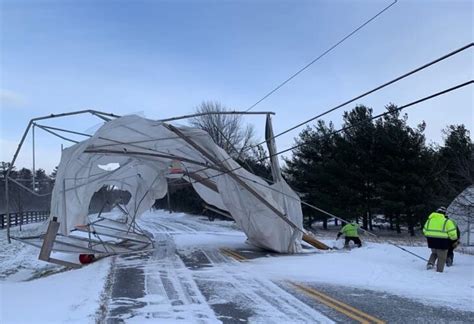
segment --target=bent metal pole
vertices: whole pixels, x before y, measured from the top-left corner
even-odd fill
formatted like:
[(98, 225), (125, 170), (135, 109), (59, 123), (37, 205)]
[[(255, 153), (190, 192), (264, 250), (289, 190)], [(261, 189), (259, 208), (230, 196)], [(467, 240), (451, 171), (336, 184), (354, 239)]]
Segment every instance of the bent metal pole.
[[(228, 172), (227, 174), (250, 193), (267, 207), (271, 210), (280, 218), (284, 221), (294, 229), (306, 234), (304, 230), (300, 228), (286, 217), (286, 215), (272, 205), (254, 189), (232, 172)], [(201, 153), (205, 157), (220, 168), (229, 171), (231, 171), (217, 159), (210, 154), (199, 145), (185, 135), (178, 129), (172, 125), (168, 124), (163, 124), (163, 126), (167, 128), (171, 131), (176, 134), (180, 137), (191, 146)]]
[(84, 114), (91, 114), (101, 119), (106, 121), (111, 120), (105, 117), (106, 116), (116, 118), (120, 116), (114, 114), (97, 111), (96, 110), (86, 109), (87, 110), (82, 110), (65, 113), (56, 114), (52, 114), (45, 116), (37, 117), (30, 120), (22, 136), (18, 146), (10, 163), (6, 172), (5, 177), (5, 189), (6, 209), (5, 211), (7, 219), (7, 233), (8, 243), (11, 243), (10, 232), (10, 215), (9, 192), (9, 183), (8, 179), (13, 168), (15, 162), (22, 147), (26, 137), (33, 124), (37, 121), (42, 120), (51, 119), (69, 116)]

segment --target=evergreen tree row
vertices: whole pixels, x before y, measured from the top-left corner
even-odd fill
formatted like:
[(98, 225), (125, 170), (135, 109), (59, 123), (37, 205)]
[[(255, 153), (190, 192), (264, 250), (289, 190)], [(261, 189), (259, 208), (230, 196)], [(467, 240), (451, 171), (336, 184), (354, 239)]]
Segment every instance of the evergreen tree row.
[[(424, 134), (425, 122), (413, 128), (407, 124), (407, 115), (400, 116), (393, 104), (386, 107), (392, 113), (378, 119), (372, 119), (372, 109), (361, 105), (343, 114), (343, 124), (340, 132), (337, 132), (333, 124), (320, 121), (312, 127), (308, 127), (301, 132), (296, 140), (297, 147), (293, 152), (292, 157), (286, 160), (285, 176), (294, 189), (298, 191), (302, 199), (347, 220), (360, 222), (364, 228), (372, 230), (375, 224), (384, 223), (399, 233), (404, 226), (414, 235), (415, 228), (424, 222), (429, 212), (441, 205), (447, 206), (452, 199), (473, 182), (474, 175), (473, 144), (464, 125), (451, 125), (444, 131), (445, 141), (443, 146), (427, 145)], [(313, 220), (322, 220), (327, 226), (327, 217), (304, 207), (305, 220), (310, 224)]]

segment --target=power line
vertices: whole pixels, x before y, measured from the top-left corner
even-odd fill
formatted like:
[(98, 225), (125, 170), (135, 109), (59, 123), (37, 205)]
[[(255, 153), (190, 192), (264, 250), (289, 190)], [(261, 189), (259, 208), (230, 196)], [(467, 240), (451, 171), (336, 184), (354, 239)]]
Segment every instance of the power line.
[(293, 79), (312, 65), (330, 52), (356, 33), (390, 8), (397, 3), (398, 0), (394, 0), (394, 1), (362, 24), (332, 46), (317, 57), (300, 69), (264, 96), (246, 110), (246, 113), (252, 109), (267, 98), (277, 91), (282, 87)]
[[(459, 84), (447, 89), (438, 92), (422, 98), (404, 105), (392, 110), (376, 115), (370, 118), (369, 121), (391, 114), (393, 114), (407, 108), (448, 93), (467, 86), (473, 84), (474, 80), (469, 80), (469, 81)], [(365, 120), (342, 128), (326, 134), (324, 136), (320, 136), (319, 139), (329, 137), (359, 125), (366, 121)], [(222, 171), (214, 175), (203, 178), (195, 182), (200, 182), (204, 181), (220, 176), (224, 175), (243, 168), (244, 167), (240, 166), (233, 169)], [(261, 159), (256, 161), (262, 161), (272, 157), (272, 156), (276, 156), (308, 144), (303, 142), (299, 144), (278, 152), (270, 156)], [(235, 174), (235, 176), (246, 179), (250, 181), (276, 191), (280, 192), (281, 194), (285, 194), (269, 186), (265, 185), (241, 175)], [(301, 202), (310, 207), (318, 210), (327, 214), (327, 212), (305, 202)], [(193, 173), (195, 173), (203, 170), (198, 170)], [(145, 152), (140, 154), (146, 154)], [(152, 151), (156, 150), (150, 149)], [(331, 214), (334, 218), (335, 216)]]
[[(409, 107), (423, 102), (439, 96), (469, 85), (474, 83), (474, 79), (469, 81), (465, 82), (439, 92), (433, 94), (410, 103), (389, 111), (379, 114), (374, 116), (369, 119), (370, 121), (402, 110)], [(306, 143), (300, 143), (300, 144), (293, 146), (289, 148), (276, 153), (270, 156), (263, 158), (257, 161), (262, 161), (271, 157), (279, 155), (300, 147), (306, 145)], [(366, 121), (363, 121), (358, 123), (345, 127), (330, 133), (328, 133), (328, 136), (334, 135), (356, 126)]]
[[(273, 136), (272, 139), (274, 139), (308, 123), (323, 116), (328, 114), (349, 104), (366, 96), (384, 88), (418, 72), (427, 68), (444, 60), (457, 54), (474, 46), (474, 43), (470, 43), (449, 53), (421, 66), (410, 71), (387, 82), (361, 94), (336, 106), (325, 111), (286, 130)], [(267, 141), (263, 141), (255, 145), (256, 146), (260, 145), (265, 143)]]
[[(438, 92), (417, 100), (404, 105), (390, 111), (385, 112), (372, 117), (369, 119), (370, 121), (402, 110), (415, 105), (434, 98), (448, 93), (464, 87), (474, 83), (474, 80), (470, 80), (465, 82), (444, 90)], [(301, 143), (287, 149), (280, 151), (270, 156), (266, 156), (256, 161), (260, 162), (268, 159), (273, 156), (277, 156), (302, 146), (307, 145), (307, 143)], [(359, 125), (366, 120), (347, 126), (326, 134), (322, 138), (329, 137), (336, 134), (344, 131)], [(206, 180), (220, 176), (243, 168), (244, 167), (240, 166), (233, 169), (221, 172), (203, 179)], [(205, 169), (194, 171), (199, 172)], [(224, 162), (224, 160), (220, 162)]]
[[(431, 66), (436, 64), (447, 59), (464, 51), (474, 46), (474, 43), (470, 43), (466, 45), (442, 56), (432, 61), (414, 69), (399, 76), (372, 89), (367, 91), (362, 94), (357, 96), (323, 112), (282, 132), (277, 134), (269, 139), (274, 139), (293, 130), (302, 126), (312, 121), (330, 113), (347, 105), (357, 100), (367, 96), (386, 87), (402, 80)], [(258, 143), (250, 146), (243, 150), (242, 153), (246, 152), (267, 142), (265, 140)], [(219, 162), (225, 162), (231, 159), (230, 157)], [(207, 169), (205, 168), (197, 171), (203, 171)]]
[[(474, 83), (474, 80), (470, 80), (465, 82), (417, 100), (387, 112), (382, 113), (372, 117), (368, 120), (373, 120), (394, 113), (423, 102), (451, 92)], [(342, 219), (330, 213), (304, 201), (300, 199), (290, 195), (270, 186), (270, 185), (261, 183), (245, 176), (237, 174), (234, 174), (238, 177), (244, 179), (278, 193), (291, 199), (299, 200), (303, 204), (309, 207), (325, 214), (341, 220)], [(366, 121), (363, 121), (340, 129), (320, 137), (321, 138), (329, 137), (333, 135), (356, 126)], [(396, 244), (390, 242), (388, 243), (420, 259), (427, 261), (426, 259)], [(239, 168), (232, 169), (194, 182), (202, 182), (203, 180), (207, 180), (211, 178), (229, 173), (241, 168), (243, 167), (237, 167)], [(273, 155), (278, 155), (301, 146), (306, 145), (306, 142), (293, 147), (276, 153)], [(368, 231), (363, 231), (377, 238), (378, 236)], [(270, 157), (266, 157), (259, 161), (267, 159)], [(264, 179), (272, 183), (273, 181), (266, 179)]]

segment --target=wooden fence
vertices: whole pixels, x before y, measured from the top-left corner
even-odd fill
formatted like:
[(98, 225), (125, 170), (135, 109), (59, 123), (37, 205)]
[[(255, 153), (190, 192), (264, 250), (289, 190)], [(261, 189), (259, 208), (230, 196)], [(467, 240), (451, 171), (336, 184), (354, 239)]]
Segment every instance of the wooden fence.
[[(10, 213), (10, 227), (17, 226), (32, 223), (44, 221), (49, 217), (50, 213), (49, 211), (28, 211), (20, 213)], [(7, 214), (0, 214), (0, 228), (3, 229), (7, 227)]]

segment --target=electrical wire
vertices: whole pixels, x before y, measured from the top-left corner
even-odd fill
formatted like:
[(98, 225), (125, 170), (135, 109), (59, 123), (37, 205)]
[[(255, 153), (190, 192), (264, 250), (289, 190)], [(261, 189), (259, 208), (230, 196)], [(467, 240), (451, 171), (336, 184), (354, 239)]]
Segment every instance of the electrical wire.
[[(465, 82), (439, 92), (433, 94), (415, 101), (392, 110), (373, 116), (368, 120), (373, 120), (402, 110), (409, 107), (423, 102), (458, 89), (466, 86), (472, 84), (474, 80), (469, 81)], [(259, 160), (257, 161), (262, 161), (271, 157), (276, 156), (300, 147), (306, 145), (306, 143), (301, 143), (291, 147)], [(342, 128), (333, 132), (329, 133), (329, 135), (334, 135), (356, 126), (360, 124), (361, 122)], [(366, 121), (361, 121), (364, 122)]]
[(301, 73), (307, 69), (316, 62), (329, 53), (360, 30), (386, 11), (398, 2), (398, 0), (395, 0), (387, 6), (362, 24), (344, 37), (321, 54), (303, 67), (293, 74), (288, 78), (252, 105), (245, 111), (248, 112), (260, 103), (277, 91)]
[[(438, 92), (417, 100), (404, 105), (392, 110), (373, 116), (368, 120), (373, 120), (394, 113), (423, 102), (459, 89), (474, 83), (474, 80), (470, 80), (465, 82), (444, 90)], [(301, 143), (291, 147), (278, 152), (270, 156), (266, 156), (256, 161), (260, 162), (287, 152), (305, 145), (308, 143)], [(366, 122), (366, 120), (347, 126), (326, 134), (324, 137), (329, 137), (336, 134), (344, 131), (359, 125), (363, 122)], [(241, 166), (234, 168), (203, 179), (206, 180), (222, 175), (244, 168)], [(194, 172), (199, 172), (203, 170), (198, 170)]]
[[(366, 92), (342, 103), (302, 122), (288, 129), (273, 136), (271, 139), (274, 139), (321, 117), (328, 114), (349, 104), (366, 96), (382, 89), (397, 82), (425, 69), (444, 60), (453, 56), (470, 48), (474, 46), (474, 43), (470, 43), (466, 45), (442, 56), (410, 71), (393, 79)], [(254, 147), (265, 143), (267, 141), (262, 141), (254, 146)]]
[[(474, 46), (474, 43), (470, 43), (465, 45), (442, 56), (427, 63), (401, 75), (376, 87), (348, 100), (317, 115), (294, 126), (269, 138), (271, 140), (276, 138), (319, 118), (345, 106), (355, 101), (367, 96), (388, 86), (398, 82), (433, 65), (437, 64)], [(263, 144), (266, 143), (266, 140), (258, 143), (250, 146), (243, 150), (242, 153), (246, 152)], [(230, 157), (220, 161), (225, 162), (231, 159)], [(206, 170), (206, 168), (196, 171), (198, 172)]]

